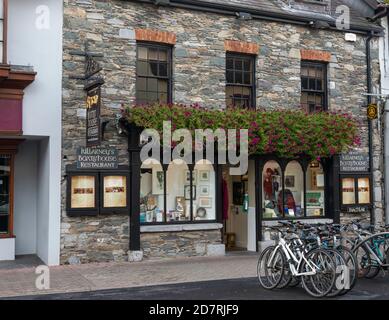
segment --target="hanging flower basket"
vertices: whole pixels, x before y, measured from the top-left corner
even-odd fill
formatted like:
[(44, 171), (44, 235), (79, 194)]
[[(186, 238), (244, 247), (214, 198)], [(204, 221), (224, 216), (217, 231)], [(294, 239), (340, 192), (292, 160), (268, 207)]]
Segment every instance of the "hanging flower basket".
[(144, 128), (154, 129), (162, 134), (163, 126), (163, 121), (171, 121), (172, 130), (181, 129), (187, 129), (192, 131), (194, 136), (194, 129), (209, 129), (213, 130), (220, 129), (247, 129), (249, 137), (249, 154), (254, 155), (273, 154), (280, 157), (293, 158), (303, 154), (315, 159), (327, 157), (347, 151), (351, 147), (359, 145), (358, 128), (357, 122), (350, 115), (331, 112), (320, 112), (309, 114), (302, 110), (270, 110), (260, 109), (254, 110), (238, 108), (229, 108), (225, 110), (203, 108), (197, 105), (186, 106), (182, 105), (167, 105), (154, 104), (123, 108), (123, 116), (128, 122)]

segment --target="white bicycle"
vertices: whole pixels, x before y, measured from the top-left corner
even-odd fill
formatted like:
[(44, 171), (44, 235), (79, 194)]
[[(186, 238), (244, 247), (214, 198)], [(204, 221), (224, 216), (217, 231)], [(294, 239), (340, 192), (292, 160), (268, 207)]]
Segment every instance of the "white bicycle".
[(269, 290), (286, 287), (292, 280), (297, 278), (301, 280), (303, 287), (307, 293), (314, 297), (323, 297), (330, 293), (335, 285), (336, 277), (336, 263), (332, 255), (324, 249), (318, 248), (307, 251), (303, 243), (296, 233), (288, 231), (284, 232), (281, 227), (270, 227), (269, 230), (276, 231), (278, 235), (278, 242), (276, 246), (267, 247), (261, 254), (257, 267), (258, 279), (262, 287)]

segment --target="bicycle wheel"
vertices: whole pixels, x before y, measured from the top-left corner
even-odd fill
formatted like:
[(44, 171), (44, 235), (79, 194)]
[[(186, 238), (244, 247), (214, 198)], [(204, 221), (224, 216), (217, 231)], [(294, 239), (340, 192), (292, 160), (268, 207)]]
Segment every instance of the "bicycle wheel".
[(294, 277), (290, 269), (289, 270), (289, 265), (287, 261), (287, 259), (283, 251), (281, 250), (279, 250), (280, 252), (283, 256), (284, 266), (284, 270), (282, 278), (280, 282), (277, 286), (278, 289), (282, 289), (288, 287), (294, 278)]
[(349, 276), (348, 285), (348, 290), (347, 288), (343, 290), (339, 295), (343, 295), (350, 291), (355, 285), (357, 280), (358, 272), (358, 266), (356, 258), (352, 251), (348, 248), (344, 246), (339, 246), (335, 249), (337, 250), (342, 254), (345, 259), (347, 268), (347, 271)]
[[(284, 263), (285, 265), (284, 257), (280, 250), (274, 246), (270, 246), (262, 252), (258, 261), (257, 268), (257, 274), (259, 282), (263, 288), (270, 290), (276, 288), (282, 280), (284, 272)], [(278, 250), (275, 253), (274, 250)]]
[(376, 277), (379, 273), (381, 268), (380, 265), (379, 261), (368, 251), (367, 246), (370, 246), (375, 253), (377, 253), (375, 247), (373, 240), (373, 239), (368, 240), (370, 241), (365, 241), (365, 245), (363, 245), (368, 253), (369, 253), (370, 259), (370, 266), (369, 273), (368, 271), (365, 275), (365, 278), (370, 279), (372, 279)]
[(370, 255), (368, 251), (365, 246), (366, 245), (362, 245), (360, 246), (359, 246), (355, 249), (353, 251), (356, 258), (357, 266), (358, 270), (357, 274), (358, 278), (364, 278), (369, 272), (371, 268), (371, 262)]
[(331, 255), (335, 262), (336, 278), (335, 284), (332, 289), (326, 296), (330, 297), (334, 297), (338, 295), (342, 292), (344, 288), (344, 284), (342, 277), (347, 266), (346, 262), (342, 254), (337, 250), (329, 248), (324, 249)]
[(306, 255), (307, 261), (303, 261), (300, 269), (300, 273), (313, 272), (315, 273), (311, 275), (303, 275), (301, 280), (303, 287), (307, 293), (313, 297), (323, 297), (330, 293), (334, 286), (336, 278), (336, 264), (331, 254), (325, 250), (321, 249), (315, 249), (311, 251)]

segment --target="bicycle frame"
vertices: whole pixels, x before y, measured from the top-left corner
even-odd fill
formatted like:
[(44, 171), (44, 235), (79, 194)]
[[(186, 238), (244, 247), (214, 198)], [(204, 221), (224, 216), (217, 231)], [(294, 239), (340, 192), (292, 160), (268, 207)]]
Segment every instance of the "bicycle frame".
[[(389, 232), (381, 232), (383, 233), (379, 233), (371, 235), (365, 238), (361, 237), (363, 236), (358, 235), (358, 237), (361, 241), (358, 243), (356, 240), (353, 250), (355, 253), (358, 249), (358, 248), (363, 246), (371, 255), (374, 260), (378, 263), (380, 267), (388, 267), (389, 263), (383, 263), (384, 258), (385, 260), (385, 255), (384, 255), (380, 258), (377, 254), (376, 250), (381, 253), (379, 249), (379, 244), (386, 240), (376, 239), (373, 238), (377, 238), (382, 237), (386, 238), (389, 237)], [(371, 240), (373, 241), (373, 245), (375, 250), (373, 250), (372, 246), (367, 243)]]
[[(269, 263), (273, 260), (276, 253), (281, 248), (285, 255), (291, 271), (293, 276), (302, 276), (315, 275), (316, 273), (316, 269), (318, 269), (318, 267), (308, 260), (306, 258), (303, 252), (299, 251), (299, 258), (296, 257), (296, 256), (290, 248), (291, 244), (289, 244), (282, 238), (280, 238), (279, 243), (276, 247), (272, 254), (271, 259), (270, 257)], [(300, 273), (298, 271), (300, 268), (304, 260), (307, 264), (311, 271)], [(294, 265), (297, 264), (297, 267)]]

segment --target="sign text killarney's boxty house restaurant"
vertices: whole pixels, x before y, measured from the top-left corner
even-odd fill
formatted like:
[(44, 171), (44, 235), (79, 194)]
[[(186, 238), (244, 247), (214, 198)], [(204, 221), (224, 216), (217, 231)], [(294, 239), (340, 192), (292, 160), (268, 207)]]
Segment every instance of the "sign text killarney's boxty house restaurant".
[(118, 150), (113, 148), (100, 148), (80, 147), (77, 151), (77, 169), (118, 169)]

